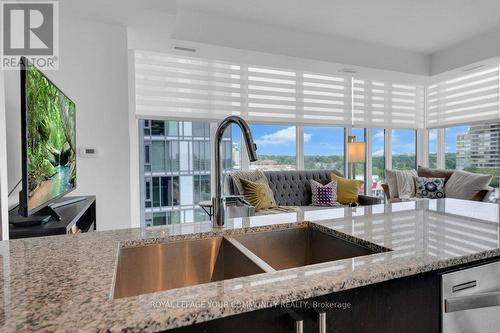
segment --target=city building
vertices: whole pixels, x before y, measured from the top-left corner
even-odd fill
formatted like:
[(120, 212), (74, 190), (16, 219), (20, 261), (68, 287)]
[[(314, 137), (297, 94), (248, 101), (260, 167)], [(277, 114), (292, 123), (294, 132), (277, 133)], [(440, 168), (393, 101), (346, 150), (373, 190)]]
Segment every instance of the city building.
[[(209, 200), (211, 196), (210, 151), (210, 122), (156, 120), (141, 120), (139, 123), (140, 129), (141, 160), (141, 189), (144, 199), (141, 203), (141, 213), (145, 226), (152, 226), (181, 223), (203, 220), (207, 218), (206, 214), (198, 205), (199, 201)], [(228, 128), (223, 138), (222, 149), (224, 169), (229, 169), (233, 166), (231, 156), (235, 156), (234, 147), (231, 141), (231, 128)]]
[(471, 125), (467, 133), (463, 134), (457, 135), (456, 148), (456, 168), (461, 170), (468, 167), (479, 168), (491, 168), (500, 170), (500, 123), (489, 124)]

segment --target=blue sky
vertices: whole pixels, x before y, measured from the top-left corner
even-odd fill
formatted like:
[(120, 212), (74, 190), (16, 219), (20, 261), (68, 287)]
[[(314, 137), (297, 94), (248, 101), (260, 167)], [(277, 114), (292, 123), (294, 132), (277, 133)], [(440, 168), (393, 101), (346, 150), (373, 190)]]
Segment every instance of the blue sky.
[[(253, 137), (258, 147), (258, 153), (266, 155), (295, 155), (295, 127), (275, 125), (250, 125)], [(305, 155), (342, 155), (344, 150), (343, 143), (343, 128), (313, 127), (306, 127), (304, 130), (304, 147)], [(409, 154), (414, 153), (415, 147), (415, 131), (411, 130), (394, 130), (392, 146), (393, 154)], [(468, 126), (448, 128), (445, 135), (446, 141), (446, 152), (456, 152), (456, 135), (467, 132)], [(383, 156), (384, 144), (384, 131), (381, 129), (372, 129), (373, 140), (372, 138), (373, 145), (372, 150), (374, 155)], [(238, 127), (233, 125), (233, 142), (240, 142), (241, 135)], [(359, 141), (363, 140), (363, 129), (356, 128), (352, 131)], [(431, 132), (431, 142), (434, 137)]]
[(456, 151), (456, 136), (459, 134), (465, 134), (468, 132), (469, 126), (459, 126), (461, 127), (457, 127), (447, 128), (445, 131), (445, 146), (446, 144), (445, 152), (450, 153), (455, 153)]

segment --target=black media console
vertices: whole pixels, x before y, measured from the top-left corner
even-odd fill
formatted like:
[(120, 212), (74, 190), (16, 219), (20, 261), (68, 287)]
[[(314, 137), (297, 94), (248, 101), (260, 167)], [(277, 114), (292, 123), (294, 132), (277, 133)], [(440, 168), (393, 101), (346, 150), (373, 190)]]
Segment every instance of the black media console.
[[(59, 207), (57, 207), (58, 200), (55, 201), (53, 210), (62, 218), (59, 221), (52, 216), (48, 222), (33, 226), (15, 226), (9, 223), (9, 238), (14, 239), (32, 237), (37, 237), (55, 235), (70, 234), (82, 232), (91, 232), (96, 230), (96, 200), (95, 196), (86, 196), (84, 200)], [(16, 209), (9, 212), (9, 219), (13, 220), (17, 218), (18, 213)], [(79, 197), (64, 197), (58, 201), (67, 201), (72, 199), (76, 199)]]

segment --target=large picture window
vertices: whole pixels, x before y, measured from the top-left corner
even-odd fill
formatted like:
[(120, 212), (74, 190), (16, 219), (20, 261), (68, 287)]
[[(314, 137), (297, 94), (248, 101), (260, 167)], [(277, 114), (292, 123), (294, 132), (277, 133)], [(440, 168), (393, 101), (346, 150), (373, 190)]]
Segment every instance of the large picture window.
[(416, 130), (400, 129), (393, 129), (392, 132), (392, 168), (396, 170), (407, 170), (416, 169)]
[(490, 201), (498, 201), (500, 197), (499, 187), (500, 169), (500, 123), (484, 124), (466, 126), (450, 127), (445, 129), (445, 160), (447, 169), (452, 169), (463, 170), (475, 173), (488, 174), (492, 176), (490, 186), (494, 188), (494, 192), (490, 197)]
[(335, 170), (343, 174), (345, 169), (344, 150), (345, 149), (344, 142), (344, 128), (330, 127), (304, 127), (304, 167), (306, 170), (315, 169), (322, 169)]
[(254, 125), (249, 125), (255, 142), (257, 146), (258, 161), (250, 163), (250, 169), (275, 170), (291, 170), (296, 168), (296, 126), (268, 125)]
[(437, 168), (437, 148), (438, 142), (437, 144), (438, 129), (431, 129), (429, 130), (428, 131), (428, 166), (431, 168)]
[(382, 185), (385, 179), (385, 130), (378, 128), (374, 128), (371, 130), (372, 136), (372, 140), (371, 138), (372, 145), (371, 149), (372, 153), (372, 184), (371, 182), (372, 195), (379, 197), (383, 197), (384, 195)]
[[(140, 139), (141, 173), (141, 189), (142, 197), (141, 201), (142, 225), (151, 226), (208, 220), (208, 216), (199, 208), (198, 202), (211, 199), (210, 156), (210, 123), (194, 121), (156, 120), (140, 120), (139, 124), (142, 135)], [(239, 165), (239, 146), (233, 142), (238, 141), (239, 137), (234, 140), (232, 134), (232, 128), (228, 128), (225, 133), (222, 144), (222, 154), (223, 166), (226, 170), (235, 168), (235, 160)]]

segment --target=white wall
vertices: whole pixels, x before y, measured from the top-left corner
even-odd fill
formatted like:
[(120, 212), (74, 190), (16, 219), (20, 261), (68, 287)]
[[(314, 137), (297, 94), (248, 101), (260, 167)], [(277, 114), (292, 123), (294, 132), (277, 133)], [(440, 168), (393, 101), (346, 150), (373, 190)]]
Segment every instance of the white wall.
[[(57, 85), (77, 104), (77, 146), (97, 147), (100, 152), (98, 158), (88, 159), (77, 157), (78, 189), (70, 195), (97, 195), (97, 229), (102, 230), (127, 228), (131, 226), (130, 209), (130, 167), (128, 95), (128, 70), (126, 29), (120, 26), (76, 19), (62, 19), (60, 23), (60, 61), (59, 70), (46, 72), (47, 76)], [(9, 189), (20, 179), (20, 121), (18, 72), (6, 73), (8, 156), (8, 175)]]
[(454, 45), (445, 49), (439, 51), (433, 54), (431, 58), (431, 74), (436, 75), (460, 67), (465, 66), (491, 58), (500, 56), (500, 26), (481, 35)]

